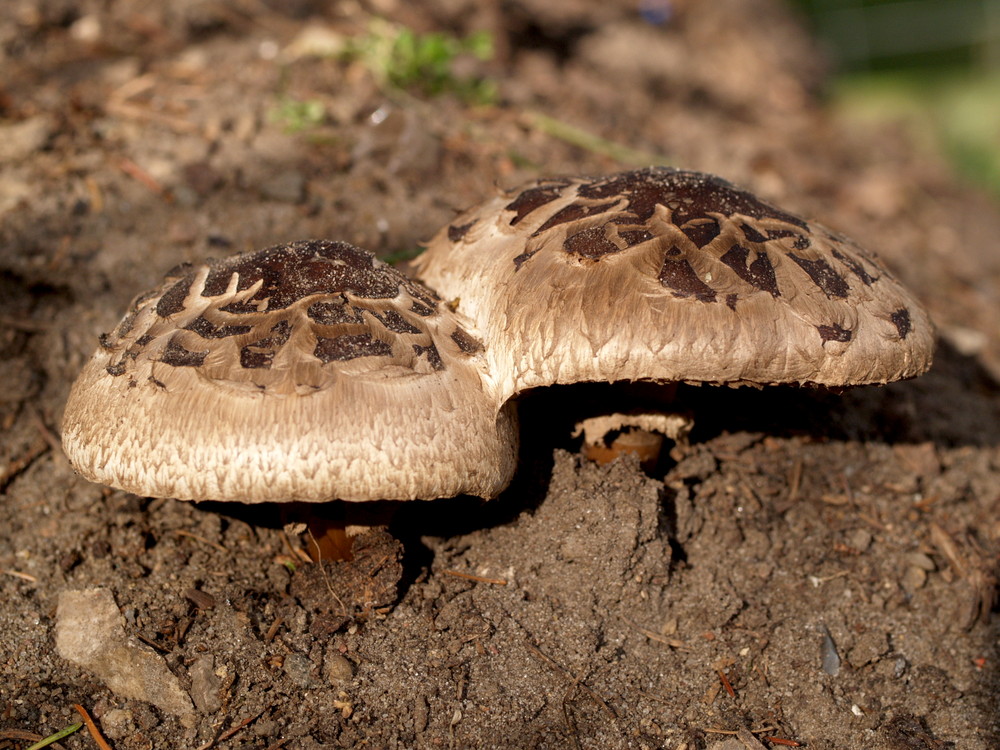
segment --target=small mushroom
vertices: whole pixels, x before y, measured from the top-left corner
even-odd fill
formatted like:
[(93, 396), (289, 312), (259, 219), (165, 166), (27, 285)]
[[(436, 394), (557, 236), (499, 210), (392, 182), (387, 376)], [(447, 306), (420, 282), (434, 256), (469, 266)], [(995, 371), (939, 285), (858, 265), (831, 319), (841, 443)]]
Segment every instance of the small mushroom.
[(884, 383), (921, 374), (931, 365), (934, 330), (922, 305), (869, 253), (841, 235), (775, 207), (715, 176), (667, 168), (650, 168), (602, 177), (539, 180), (471, 208), (438, 233), (415, 263), (415, 273), (468, 318), (484, 342), (486, 356), (504, 399), (533, 387), (589, 381), (656, 381), (739, 385), (804, 384), (836, 387)]
[(343, 242), (299, 242), (174, 270), (158, 288), (138, 297), (114, 332), (105, 337), (71, 389), (63, 421), (63, 447), (72, 464), (85, 478), (146, 496), (238, 502), (431, 499), (465, 493), (490, 498), (510, 482), (516, 459), (516, 420), (512, 406), (499, 407), (477, 340), (433, 292), (359, 249)]
[(644, 470), (650, 473), (654, 472), (660, 456), (664, 440), (668, 438), (676, 443), (684, 443), (693, 425), (693, 421), (689, 416), (675, 413), (652, 412), (636, 410), (628, 413), (615, 412), (586, 418), (576, 424), (571, 437), (582, 437), (582, 452), (584, 456), (600, 464), (604, 464), (624, 455), (635, 454)]

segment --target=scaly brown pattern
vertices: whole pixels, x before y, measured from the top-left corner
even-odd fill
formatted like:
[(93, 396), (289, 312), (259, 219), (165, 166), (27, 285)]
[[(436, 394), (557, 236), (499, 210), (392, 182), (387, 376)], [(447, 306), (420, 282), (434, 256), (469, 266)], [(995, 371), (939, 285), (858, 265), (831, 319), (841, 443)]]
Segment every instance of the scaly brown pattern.
[(811, 382), (831, 384), (886, 381), (917, 374), (929, 366), (933, 332), (924, 310), (871, 254), (834, 232), (775, 207), (715, 176), (670, 168), (648, 168), (604, 177), (542, 180), (471, 208), (435, 237), (417, 264), (419, 277), (446, 298), (456, 298), (484, 339), (496, 373), (513, 367), (512, 390), (574, 380), (622, 378), (674, 379), (730, 383)]
[[(193, 267), (188, 265), (175, 268), (157, 290), (140, 298), (112, 334), (102, 337), (102, 346), (108, 354), (107, 372), (116, 377), (128, 377), (133, 383), (146, 379), (165, 388), (157, 372), (160, 367), (193, 368), (215, 383), (283, 392), (297, 392), (320, 387), (338, 372), (398, 367), (420, 374), (445, 369), (431, 327), (440, 324), (439, 301), (434, 293), (359, 249), (342, 242), (308, 241), (275, 247)], [(455, 324), (442, 338), (457, 356), (467, 352), (470, 335)]]

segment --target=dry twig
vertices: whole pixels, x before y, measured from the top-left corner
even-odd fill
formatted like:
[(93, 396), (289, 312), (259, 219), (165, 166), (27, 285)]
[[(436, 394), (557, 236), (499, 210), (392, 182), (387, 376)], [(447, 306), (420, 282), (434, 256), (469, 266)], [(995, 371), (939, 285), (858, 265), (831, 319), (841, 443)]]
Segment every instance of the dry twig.
[(278, 616), (267, 630), (264, 637), (264, 642), (269, 643), (273, 640), (284, 621), (284, 616)]
[(247, 726), (255, 721), (269, 709), (265, 708), (259, 712), (245, 719), (216, 737), (199, 746), (196, 750), (208, 750), (215, 745), (228, 739)]
[(165, 193), (165, 190), (154, 177), (132, 160), (127, 158), (122, 158), (118, 165), (122, 172), (131, 177), (157, 195), (162, 197)]
[(0, 740), (4, 740), (8, 739), (35, 742), (26, 750), (37, 750), (44, 747), (53, 750), (63, 750), (63, 746), (54, 740), (67, 736), (69, 733), (77, 731), (82, 725), (82, 723), (76, 723), (67, 728), (45, 738), (38, 734), (22, 730), (10, 729), (0, 729)]
[(687, 644), (683, 641), (676, 639), (669, 638), (652, 630), (642, 626), (628, 618), (623, 618), (628, 625), (632, 627), (647, 638), (656, 642), (662, 643), (672, 648), (680, 650), (687, 648)]
[(773, 744), (791, 747), (801, 747), (801, 743), (797, 741), (789, 739), (770, 736), (765, 736), (763, 739)]
[(96, 745), (102, 750), (112, 750), (111, 747), (103, 737), (89, 714), (83, 706), (79, 704), (73, 704), (74, 709), (79, 713), (82, 719)]
[(0, 573), (13, 576), (32, 583), (37, 583), (37, 577), (27, 573), (11, 569), (0, 569)]
[(717, 673), (721, 682), (727, 693), (731, 698), (736, 698), (736, 693), (724, 671), (720, 668)]
[(930, 527), (931, 541), (938, 550), (949, 562), (957, 577), (965, 581), (971, 592), (971, 597), (959, 619), (964, 630), (969, 630), (978, 622), (988, 622), (990, 613), (998, 599), (996, 565), (971, 535), (966, 533), (961, 540), (957, 541), (937, 523), (931, 522)]

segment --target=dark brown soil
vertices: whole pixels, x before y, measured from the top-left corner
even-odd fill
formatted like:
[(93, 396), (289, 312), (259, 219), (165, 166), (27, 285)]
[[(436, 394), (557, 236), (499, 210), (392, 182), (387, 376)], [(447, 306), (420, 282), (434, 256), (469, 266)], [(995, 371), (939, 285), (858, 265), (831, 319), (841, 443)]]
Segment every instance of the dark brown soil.
[[(139, 3), (122, 0), (11, 0), (0, 18), (0, 690), (0, 748), (21, 748), (75, 721), (81, 703), (116, 748), (658, 748), (757, 747), (720, 733), (751, 729), (766, 748), (785, 738), (807, 747), (894, 750), (1000, 747), (1000, 651), (990, 618), (1000, 537), (1000, 288), (1000, 211), (894, 126), (854, 126), (824, 108), (822, 58), (797, 21), (777, 0), (677, 1), (662, 25), (645, 20), (627, 3), (534, 0), (325, 3), (222, 0)], [(513, 486), (497, 501), (461, 498), (399, 508), (389, 536), (372, 536), (352, 571), (301, 564), (302, 536), (286, 532), (280, 509), (141, 498), (93, 485), (75, 476), (57, 445), (61, 409), (75, 374), (133, 297), (178, 263), (308, 237), (340, 238), (388, 256), (411, 252), (466, 204), (541, 174), (609, 172), (655, 161), (714, 172), (873, 246), (932, 311), (941, 332), (936, 366), (921, 380), (844, 394), (681, 387), (678, 396), (696, 418), (691, 443), (653, 479), (629, 459), (601, 467), (582, 461), (567, 434), (581, 404), (601, 393), (589, 388), (546, 389), (523, 400), (524, 464)], [(294, 43), (309, 27), (344, 37), (370, 33), (375, 15), (424, 31), (491, 29), (498, 43), (493, 62), (459, 59), (458, 70), (495, 79), (499, 98), (490, 106), (388, 89), (362, 62), (296, 54)], [(93, 587), (111, 590), (131, 636), (157, 652), (195, 702), (197, 713), (181, 718), (119, 695), (54, 649), (59, 593)], [(323, 117), (297, 133), (269, 115), (289, 100), (321, 102)], [(64, 748), (96, 747), (81, 733), (60, 742)]]

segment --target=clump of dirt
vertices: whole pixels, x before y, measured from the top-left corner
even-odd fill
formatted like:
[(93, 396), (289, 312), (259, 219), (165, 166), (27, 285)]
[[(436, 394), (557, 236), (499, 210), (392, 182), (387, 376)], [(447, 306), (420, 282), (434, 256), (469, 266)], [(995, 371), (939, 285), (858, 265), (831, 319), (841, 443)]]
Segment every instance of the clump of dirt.
[[(824, 62), (796, 18), (777, 0), (667, 3), (662, 13), (593, 0), (572, 2), (264, 3), (183, 1), (155, 6), (124, 2), (16, 0), (0, 26), (0, 301), (0, 747), (22, 748), (76, 720), (74, 702), (86, 707), (116, 750), (151, 748), (502, 747), (707, 748), (747, 730), (768, 748), (793, 740), (811, 748), (977, 748), (998, 745), (997, 632), (991, 620), (1000, 529), (1000, 341), (994, 333), (1000, 314), (1000, 211), (892, 126), (858, 129), (823, 109)], [(71, 381), (130, 300), (179, 263), (307, 237), (339, 238), (395, 258), (411, 254), (458, 210), (503, 186), (546, 175), (608, 172), (654, 162), (716, 172), (797, 213), (818, 219), (875, 248), (933, 311), (942, 336), (935, 369), (913, 382), (836, 394), (787, 388), (755, 390), (679, 387), (676, 398), (694, 418), (693, 433), (651, 477), (630, 459), (601, 467), (582, 461), (569, 435), (591, 390), (550, 388), (523, 399), (523, 462), (512, 488), (490, 504), (471, 498), (402, 504), (387, 536), (374, 535), (349, 576), (303, 562), (307, 539), (286, 532), (279, 509), (145, 499), (95, 486), (76, 477), (59, 451), (58, 421)], [(197, 713), (179, 717), (117, 694), (54, 651), (56, 604), (62, 591), (110, 589), (132, 640), (158, 654), (190, 695)], [(494, 58), (456, 57), (454, 75), (492, 80), (497, 96), (485, 105), (455, 92), (432, 98), (391, 88), (363, 55), (312, 55), (306, 42), (339, 45), (381, 32), (385, 22), (462, 37), (485, 28), (497, 42)], [(62, 748), (92, 747), (78, 734), (60, 741)]]

